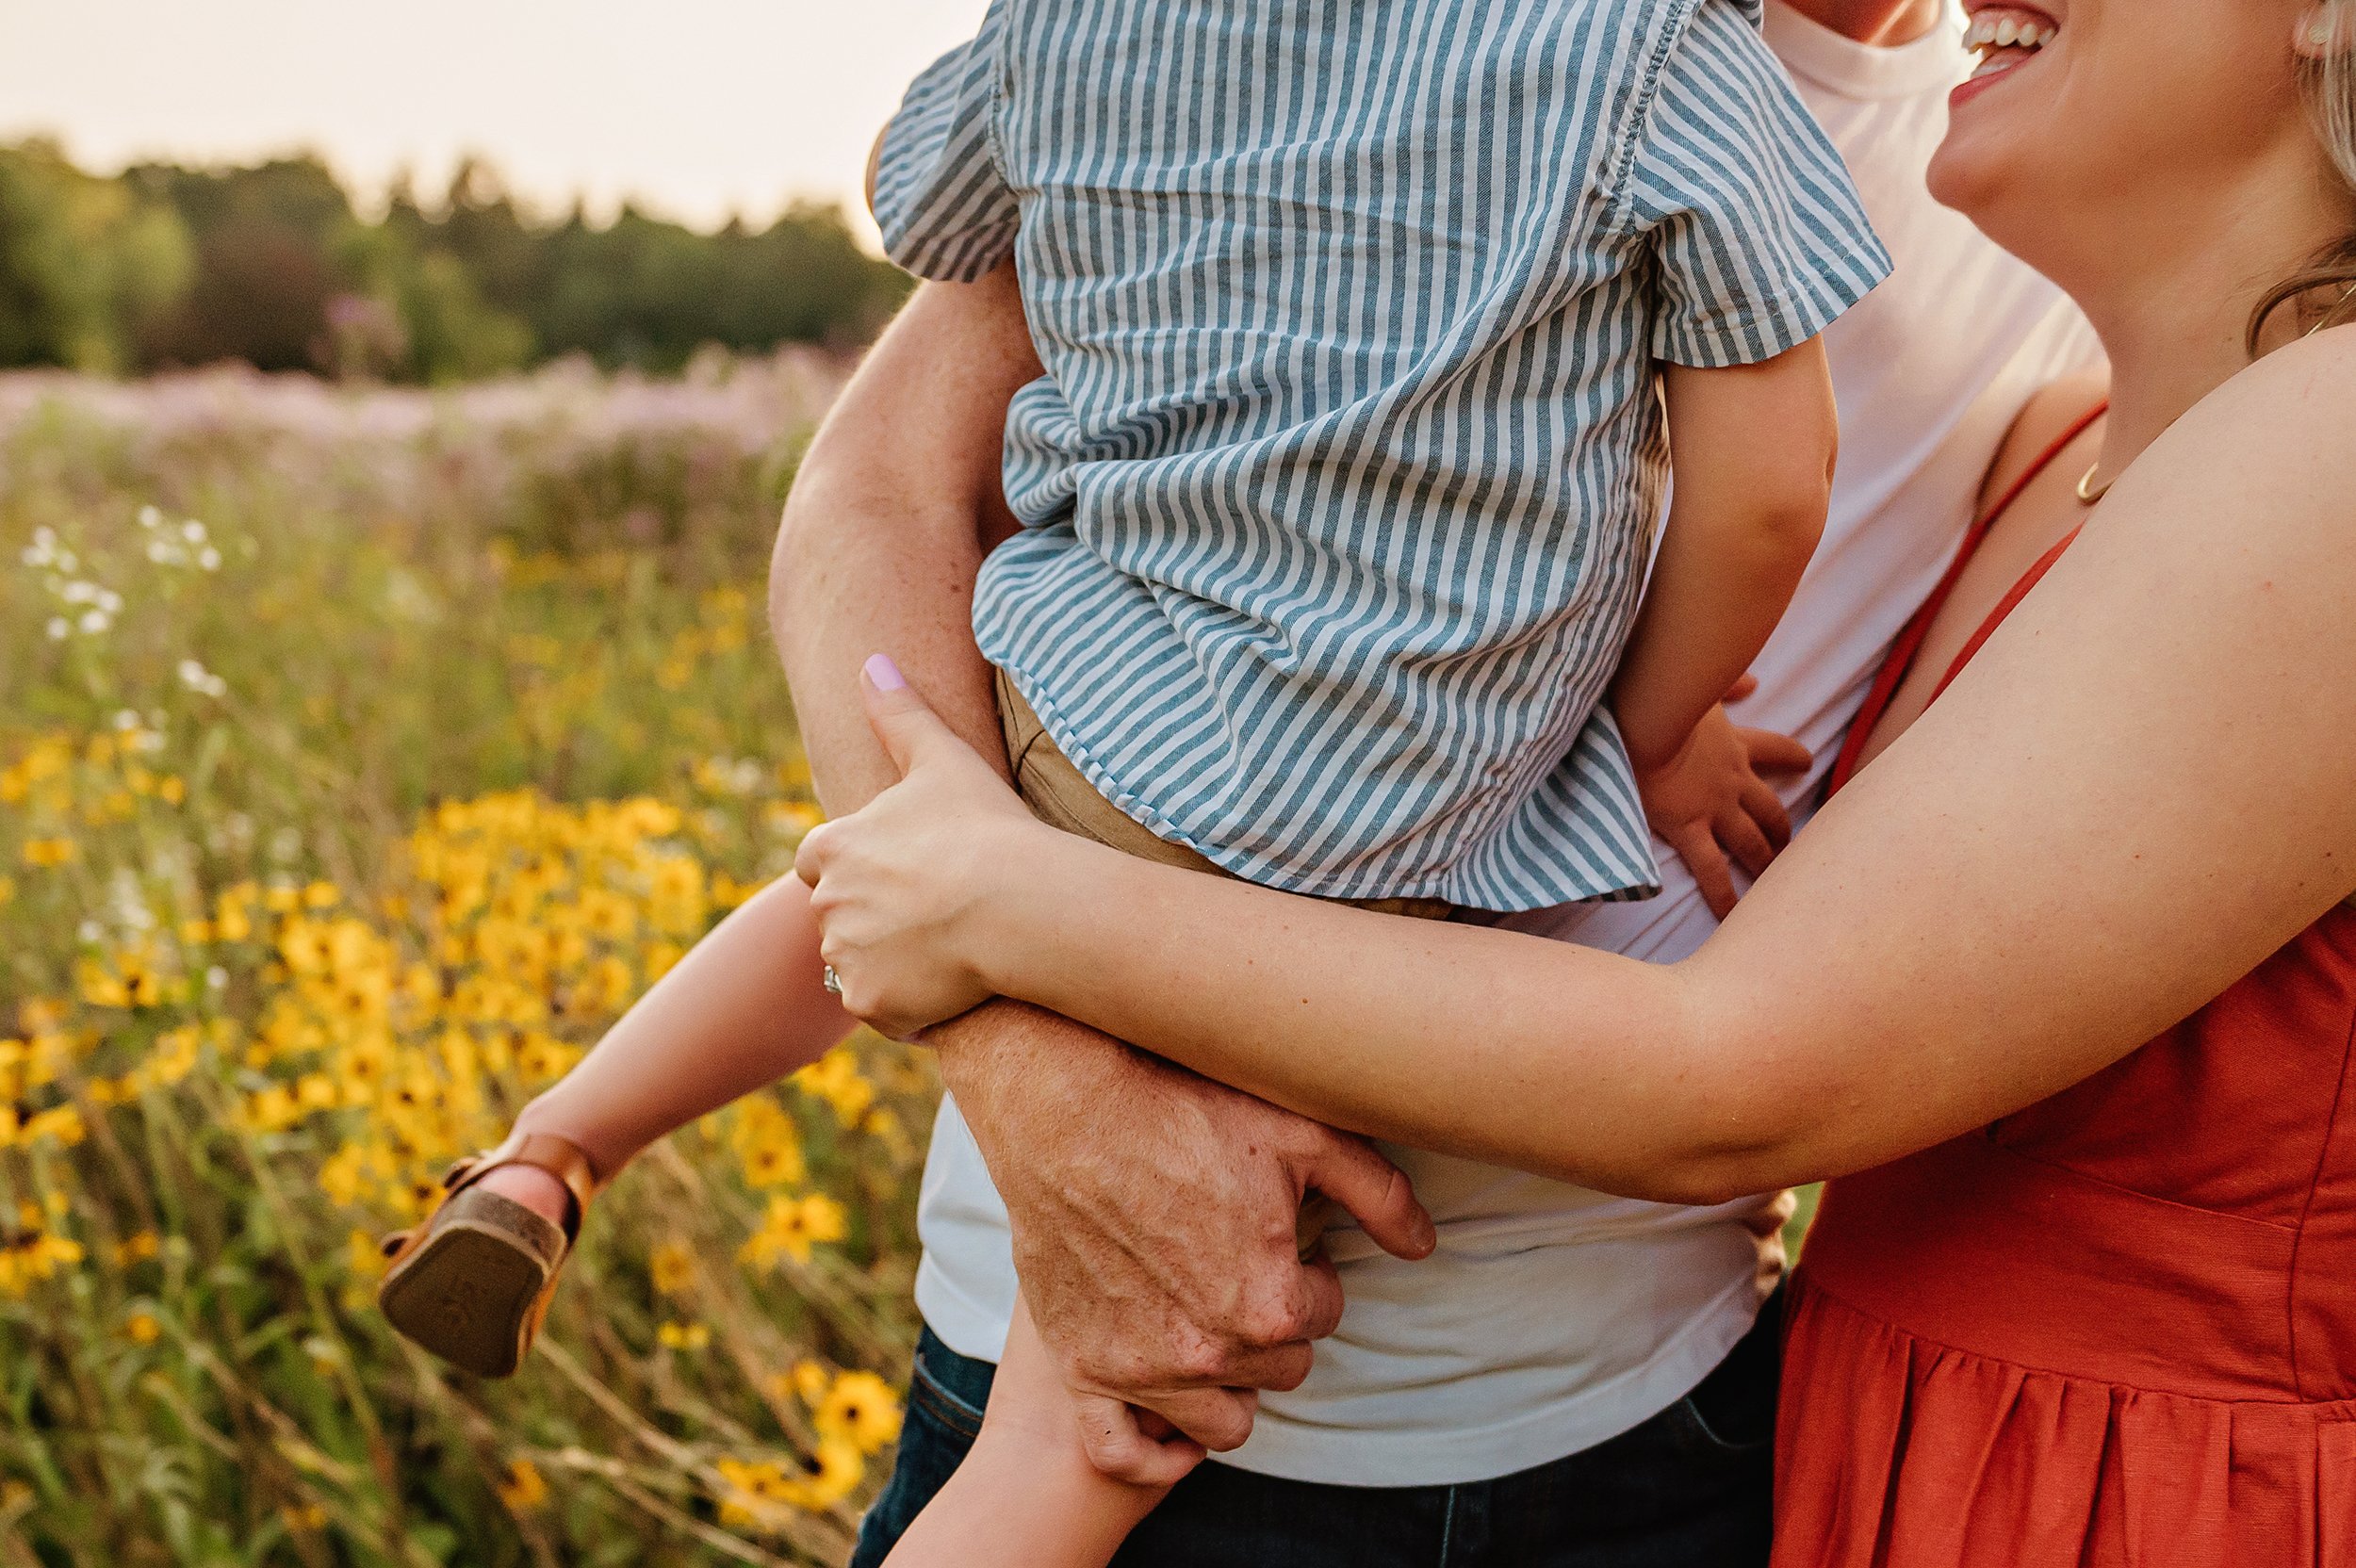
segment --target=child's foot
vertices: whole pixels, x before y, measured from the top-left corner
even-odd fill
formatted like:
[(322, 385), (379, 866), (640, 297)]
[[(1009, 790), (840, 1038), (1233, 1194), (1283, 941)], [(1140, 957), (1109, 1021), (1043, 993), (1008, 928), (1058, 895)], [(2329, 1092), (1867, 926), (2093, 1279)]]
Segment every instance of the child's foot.
[(467, 1371), (493, 1378), (513, 1374), (527, 1353), (552, 1296), (559, 1267), (569, 1251), (586, 1206), (601, 1184), (584, 1153), (570, 1141), (551, 1135), (517, 1133), (498, 1149), (456, 1165), (445, 1181), (449, 1195), (421, 1227), (385, 1239), (391, 1261), (378, 1292), (379, 1306), (399, 1332)]
[(563, 1227), (573, 1201), (572, 1193), (556, 1175), (541, 1168), (518, 1163), (499, 1166), (486, 1172), (475, 1185), (479, 1190), (497, 1194), (519, 1204), (551, 1223)]

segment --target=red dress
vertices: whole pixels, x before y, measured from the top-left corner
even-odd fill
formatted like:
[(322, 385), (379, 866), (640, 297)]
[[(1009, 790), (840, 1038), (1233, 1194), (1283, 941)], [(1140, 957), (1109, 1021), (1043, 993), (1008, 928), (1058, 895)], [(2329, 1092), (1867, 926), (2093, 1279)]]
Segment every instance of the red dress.
[[(1776, 1568), (2356, 1568), (2356, 910), (2341, 905), (2181, 1024), (2075, 1087), (1950, 1143), (1830, 1184), (1792, 1282), (1777, 1456)], [(1895, 651), (1856, 728), (1852, 753), (1885, 707), (1955, 577), (1953, 572)], [(2067, 547), (2066, 539), (2008, 595), (1957, 662), (1962, 664)]]

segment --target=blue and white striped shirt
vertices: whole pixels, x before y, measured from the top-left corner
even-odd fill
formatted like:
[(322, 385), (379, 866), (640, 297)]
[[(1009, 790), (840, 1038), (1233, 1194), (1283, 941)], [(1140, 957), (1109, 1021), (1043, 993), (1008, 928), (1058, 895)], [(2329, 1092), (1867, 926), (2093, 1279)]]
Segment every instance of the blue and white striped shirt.
[(975, 39), (924, 73), (885, 135), (875, 207), (890, 255), (922, 276), (971, 280), (1012, 256), (1045, 375), (1017, 395), (1007, 416), (1006, 491), (1025, 529), (984, 564), (974, 630), (1088, 780), (1141, 825), (1257, 883), (1336, 897), (1419, 896), (1500, 911), (1654, 890), (1648, 833), (1616, 727), (1599, 703), (1631, 629), (1667, 476), (1656, 362), (1715, 368), (1767, 359), (1816, 335), (1889, 270), (1839, 156), (1795, 95), (1738, 0), (993, 0)]

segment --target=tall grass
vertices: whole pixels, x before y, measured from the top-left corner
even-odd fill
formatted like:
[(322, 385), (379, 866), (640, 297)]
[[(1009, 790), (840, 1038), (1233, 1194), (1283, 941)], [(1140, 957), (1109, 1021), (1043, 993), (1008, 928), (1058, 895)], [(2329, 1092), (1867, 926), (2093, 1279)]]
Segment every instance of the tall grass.
[(839, 1561), (897, 1426), (897, 1400), (875, 1374), (899, 1365), (911, 1336), (912, 1193), (931, 1087), (919, 1059), (874, 1038), (653, 1152), (598, 1204), (538, 1352), (515, 1380), (489, 1384), (440, 1368), (392, 1337), (370, 1306), (377, 1233), (420, 1215), (449, 1157), (485, 1141), (728, 906), (783, 869), (815, 812), (757, 603), (767, 539), (796, 450), (837, 383), (831, 361), (795, 357), (704, 365), (675, 384), (607, 380), (576, 368), (440, 396), (213, 374), (132, 386), (0, 378), (0, 1564), (822, 1563)]

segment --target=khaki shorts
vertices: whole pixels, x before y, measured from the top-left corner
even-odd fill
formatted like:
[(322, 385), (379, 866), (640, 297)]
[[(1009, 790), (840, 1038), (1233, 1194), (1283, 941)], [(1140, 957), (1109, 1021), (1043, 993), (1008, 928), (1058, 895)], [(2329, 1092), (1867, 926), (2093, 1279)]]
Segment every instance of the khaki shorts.
[[(1047, 735), (1039, 719), (1002, 670), (995, 675), (996, 694), (1006, 750), (1017, 788), (1036, 816), (1051, 825), (1146, 860), (1233, 879), (1234, 874), (1189, 847), (1161, 839), (1104, 798)], [(1448, 902), (1429, 897), (1338, 900), (1375, 912), (1435, 920), (1451, 920), (1457, 911)]]

